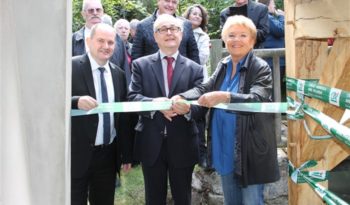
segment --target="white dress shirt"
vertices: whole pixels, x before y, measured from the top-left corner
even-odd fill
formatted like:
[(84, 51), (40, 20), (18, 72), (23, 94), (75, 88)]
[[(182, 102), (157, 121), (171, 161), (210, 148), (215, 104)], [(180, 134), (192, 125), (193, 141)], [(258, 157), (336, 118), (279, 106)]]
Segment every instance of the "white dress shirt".
[(85, 50), (87, 54), (89, 52), (89, 48), (86, 43), (86, 38), (90, 36), (91, 30), (92, 29), (90, 29), (86, 27), (85, 26), (84, 33), (84, 40)]
[[(88, 54), (88, 58), (89, 56), (93, 76), (95, 92), (96, 94), (96, 99), (98, 103), (102, 103), (101, 84), (99, 67), (104, 67), (105, 69), (104, 74), (104, 78), (105, 78), (108, 96), (108, 102), (113, 102), (115, 101), (114, 90), (113, 82), (111, 73), (111, 69), (108, 62), (104, 65), (103, 66), (99, 66), (95, 60), (93, 58), (89, 52)], [(95, 145), (99, 145), (103, 144), (103, 114), (101, 113), (97, 115), (99, 119), (98, 123), (98, 127), (96, 136)], [(111, 143), (116, 135), (116, 131), (114, 125), (114, 117), (113, 113), (110, 113), (110, 123), (111, 131), (110, 129), (111, 134), (110, 143)]]

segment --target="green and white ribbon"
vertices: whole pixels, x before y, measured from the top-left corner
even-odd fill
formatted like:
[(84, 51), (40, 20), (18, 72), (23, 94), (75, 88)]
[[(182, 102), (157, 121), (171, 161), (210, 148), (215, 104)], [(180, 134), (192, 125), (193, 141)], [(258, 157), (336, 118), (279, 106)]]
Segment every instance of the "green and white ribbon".
[[(106, 103), (102, 103), (98, 105), (98, 107), (88, 111), (72, 109), (71, 116), (75, 116), (88, 115), (109, 112), (139, 112), (150, 111), (165, 110), (169, 110), (172, 105), (172, 101), (168, 101), (158, 102), (149, 101), (145, 102), (124, 102)], [(234, 103), (224, 104), (222, 103), (215, 106), (214, 108), (216, 108), (234, 111), (243, 112), (249, 112), (270, 113), (281, 113), (286, 112), (288, 104), (286, 103)], [(184, 102), (196, 105), (198, 105), (198, 101), (184, 101)]]
[(295, 91), (309, 97), (315, 98), (328, 103), (335, 105), (344, 109), (350, 109), (350, 92), (345, 91), (335, 88), (328, 87), (320, 84), (318, 84), (316, 80), (301, 80), (288, 77), (286, 78), (287, 84), (287, 89), (290, 90)]
[(289, 171), (291, 178), (291, 180), (295, 183), (308, 183), (312, 189), (316, 192), (318, 196), (322, 198), (328, 205), (350, 205), (332, 192), (328, 190), (316, 182), (327, 180), (328, 176), (328, 172), (326, 171), (314, 171), (318, 174), (312, 174), (309, 172), (301, 171), (304, 169), (316, 166), (317, 162), (313, 160), (311, 160), (306, 162), (299, 168), (295, 168), (293, 164), (289, 161)]
[(345, 144), (349, 147), (350, 147), (350, 128), (347, 127), (339, 123), (333, 119), (321, 112), (305, 104), (303, 106), (303, 111), (312, 118), (319, 124), (329, 133)]
[(328, 139), (334, 136), (340, 141), (350, 147), (350, 128), (347, 127), (339, 123), (333, 119), (321, 112), (313, 108), (306, 104), (296, 102), (292, 98), (288, 97), (287, 99), (289, 104), (291, 108), (295, 108), (294, 109), (293, 111), (288, 110), (287, 113), (288, 119), (295, 120), (303, 119), (305, 113), (306, 114), (308, 115), (324, 128), (328, 133), (332, 135), (332, 136), (327, 135), (323, 136), (312, 136), (305, 121), (304, 125), (309, 136), (314, 139)]
[(296, 184), (302, 183), (306, 183), (306, 182), (305, 178), (301, 175), (301, 173), (305, 176), (309, 177), (316, 182), (319, 182), (328, 180), (329, 174), (329, 172), (324, 170), (320, 171), (306, 171), (304, 170), (313, 167), (315, 167), (317, 164), (318, 163), (314, 160), (310, 160), (301, 165), (299, 168), (295, 168), (293, 164), (289, 161), (288, 165), (289, 171), (289, 175), (294, 183), (298, 183)]

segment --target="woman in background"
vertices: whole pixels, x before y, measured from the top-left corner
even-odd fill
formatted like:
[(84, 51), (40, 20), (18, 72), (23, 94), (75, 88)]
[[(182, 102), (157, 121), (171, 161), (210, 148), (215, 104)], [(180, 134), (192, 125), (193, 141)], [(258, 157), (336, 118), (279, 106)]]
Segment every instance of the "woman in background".
[(206, 10), (203, 6), (199, 4), (195, 4), (187, 8), (187, 9), (183, 15), (183, 17), (187, 19), (191, 22), (194, 35), (195, 39), (196, 40), (199, 52), (200, 64), (204, 66), (203, 67), (204, 81), (206, 81), (208, 77), (208, 75), (207, 70), (205, 66), (208, 61), (210, 52), (209, 49), (210, 39), (208, 35), (205, 31), (207, 31), (206, 26), (208, 22), (208, 14)]

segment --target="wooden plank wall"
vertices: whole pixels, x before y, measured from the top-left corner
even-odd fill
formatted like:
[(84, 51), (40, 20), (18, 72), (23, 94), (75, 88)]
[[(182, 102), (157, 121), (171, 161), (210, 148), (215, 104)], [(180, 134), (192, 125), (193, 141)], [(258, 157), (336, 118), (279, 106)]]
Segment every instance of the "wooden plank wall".
[[(286, 56), (287, 68), (286, 75), (290, 77), (301, 79), (320, 79), (320, 83), (328, 86), (350, 91), (350, 1), (346, 0), (285, 0), (286, 22)], [(318, 166), (312, 170), (330, 170), (335, 167), (350, 155), (350, 149), (339, 142), (335, 139), (320, 141), (311, 140), (306, 133), (302, 121), (292, 121), (288, 120), (288, 157), (295, 166), (298, 167), (305, 162), (312, 159), (318, 161)], [(289, 179), (289, 205), (311, 204), (315, 205), (324, 203), (322, 201), (307, 184), (295, 184)], [(340, 120), (344, 112), (344, 110), (332, 105), (324, 103), (315, 99), (306, 99), (306, 103), (317, 109), (338, 121)], [(325, 134), (324, 130), (310, 118), (305, 118), (310, 127), (312, 134), (317, 135)], [(332, 37), (336, 39), (334, 45), (329, 54), (327, 47), (327, 38)], [(287, 94), (295, 99), (295, 92), (288, 92)], [(327, 187), (327, 181), (321, 184)]]

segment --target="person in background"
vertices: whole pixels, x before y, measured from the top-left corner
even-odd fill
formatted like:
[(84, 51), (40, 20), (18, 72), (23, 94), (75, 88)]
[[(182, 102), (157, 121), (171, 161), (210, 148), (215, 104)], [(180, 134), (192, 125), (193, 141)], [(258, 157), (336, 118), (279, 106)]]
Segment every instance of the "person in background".
[[(207, 11), (203, 6), (199, 4), (195, 4), (187, 8), (183, 15), (183, 17), (187, 19), (191, 22), (194, 35), (195, 39), (196, 40), (199, 52), (200, 64), (205, 66), (209, 59), (210, 49), (209, 51), (210, 39), (206, 31), (207, 31), (206, 27), (208, 23), (208, 15)], [(205, 81), (208, 77), (208, 74), (206, 68), (204, 72), (203, 71)]]
[[(195, 4), (187, 8), (183, 15), (183, 17), (187, 19), (191, 22), (194, 35), (198, 48), (199, 52), (200, 64), (203, 65), (203, 71), (204, 81), (208, 80), (208, 73), (206, 65), (209, 59), (210, 49), (209, 51), (210, 39), (207, 33), (205, 32), (208, 21), (208, 14), (206, 10), (203, 6), (199, 4)], [(205, 126), (206, 122), (205, 118), (204, 118), (197, 121), (197, 127), (198, 125), (200, 143), (199, 146), (200, 156), (199, 165), (203, 168), (209, 168), (210, 166), (207, 159), (207, 151), (205, 131)]]
[(128, 40), (130, 32), (130, 24), (128, 20), (124, 19), (120, 19), (115, 22), (114, 27), (115, 28), (117, 33), (122, 39), (125, 45), (127, 51), (129, 55), (127, 56), (130, 57), (130, 61), (129, 64), (131, 61), (131, 50), (132, 44), (128, 42)]
[[(127, 51), (128, 62), (131, 72), (131, 63), (132, 61), (131, 56), (132, 42), (131, 44), (128, 40), (130, 32), (130, 22), (125, 19), (120, 19), (115, 22), (114, 27), (116, 30), (117, 34), (121, 37), (124, 42), (125, 47)], [(130, 123), (133, 127), (137, 124), (138, 118), (138, 117), (137, 113), (130, 113), (129, 115)], [(135, 131), (133, 128), (131, 132), (132, 141), (134, 141), (135, 137)], [(133, 159), (132, 166), (135, 166), (139, 164), (139, 162)]]
[(129, 42), (132, 43), (133, 43), (133, 40), (136, 34), (136, 30), (137, 26), (138, 25), (140, 21), (137, 19), (132, 19), (130, 22), (130, 35)]
[[(175, 205), (191, 205), (191, 186), (193, 169), (198, 160), (198, 133), (194, 119), (204, 116), (203, 109), (198, 106), (193, 106), (191, 110), (189, 109), (179, 111), (175, 113), (171, 110), (156, 111), (139, 113), (139, 118), (138, 123), (135, 128), (136, 130), (134, 155), (141, 163), (144, 180), (146, 205), (165, 205), (169, 181), (171, 192)], [(200, 65), (185, 57), (179, 52), (179, 48), (182, 38), (184, 29), (183, 25), (183, 21), (168, 14), (163, 14), (158, 16), (153, 25), (154, 38), (159, 47), (159, 51), (153, 54), (139, 58), (133, 61), (132, 66), (133, 70), (132, 75), (132, 79), (129, 89), (128, 98), (133, 101), (153, 102), (162, 101), (169, 101), (172, 96), (181, 92), (192, 88), (200, 84), (203, 79), (202, 69)]]
[[(72, 56), (82, 55), (89, 51), (85, 40), (89, 35), (91, 31), (92, 26), (102, 22), (102, 17), (104, 14), (103, 6), (100, 0), (83, 0), (81, 15), (82, 15), (85, 21), (85, 25), (79, 30), (72, 34)], [(129, 67), (127, 59), (127, 52), (123, 42), (119, 35), (116, 35), (116, 44), (113, 55), (109, 60), (120, 68), (124, 70), (127, 79), (126, 83), (128, 84), (130, 80), (131, 73)]]
[[(132, 155), (132, 142), (129, 135), (131, 127), (126, 113), (101, 113), (101, 114), (77, 116), (71, 118), (71, 205), (86, 205), (88, 200), (90, 205), (113, 205), (114, 203), (116, 173), (118, 173), (122, 163), (124, 171), (129, 171), (131, 167)], [(126, 81), (124, 72), (114, 64), (109, 61), (114, 52), (115, 46), (115, 32), (114, 28), (106, 24), (100, 23), (93, 26), (86, 42), (89, 52), (72, 58), (72, 92), (71, 103), (72, 109), (90, 110), (97, 107), (101, 103), (116, 102), (127, 101), (127, 92)]]
[(104, 14), (102, 17), (102, 23), (109, 24), (107, 25), (113, 26), (113, 24), (111, 16), (107, 15), (109, 14)]
[(222, 27), (226, 21), (228, 17), (236, 14), (237, 9), (241, 9), (239, 11), (243, 13), (244, 14), (240, 14), (243, 15), (251, 19), (254, 23), (257, 29), (257, 37), (256, 42), (254, 48), (263, 48), (262, 42), (263, 43), (264, 42), (269, 31), (268, 10), (266, 6), (260, 3), (255, 2), (255, 0), (235, 0), (235, 2), (233, 5), (222, 10), (220, 14), (220, 26)]
[[(263, 191), (265, 183), (275, 182), (280, 178), (277, 159), (277, 145), (272, 122), (275, 114), (265, 113), (243, 113), (213, 108), (217, 104), (221, 103), (252, 102), (272, 102), (272, 73), (268, 64), (262, 59), (254, 55), (253, 50), (257, 34), (257, 30), (252, 20), (241, 15), (236, 15), (228, 18), (223, 27), (221, 35), (230, 55), (220, 61), (215, 71), (208, 81), (190, 90), (173, 97), (173, 105), (172, 110), (177, 113), (179, 111), (189, 109), (190, 105), (181, 103), (183, 99), (191, 100), (198, 99), (199, 105), (210, 108), (208, 136), (211, 149), (208, 150), (213, 166), (221, 177), (225, 205), (264, 205)], [(178, 105), (177, 100), (181, 100)]]
[[(162, 14), (167, 14), (172, 15), (176, 17), (175, 13), (179, 2), (179, 0), (157, 0), (157, 8), (152, 15), (144, 19), (138, 24), (137, 29), (136, 35), (133, 42), (132, 55), (132, 59), (135, 60), (141, 57), (152, 54), (156, 53), (159, 49), (153, 35), (153, 25), (158, 16)], [(199, 57), (199, 53), (196, 42), (194, 38), (191, 23), (185, 19), (181, 18), (184, 22), (184, 27), (182, 40), (179, 49), (180, 54), (194, 61), (199, 64), (200, 62)]]
[[(284, 29), (285, 25), (284, 21), (285, 21), (284, 13), (282, 10), (276, 9), (275, 1), (273, 0), (259, 0), (259, 2), (267, 6), (269, 11), (268, 15), (269, 21), (269, 33), (266, 37), (266, 39), (263, 43), (263, 47), (268, 49), (269, 48), (285, 48), (285, 31)], [(286, 67), (285, 60), (285, 56), (281, 56), (283, 57), (280, 57), (280, 71), (281, 87), (283, 96), (285, 96), (285, 83), (282, 83), (285, 76), (285, 71)], [(270, 58), (266, 58), (266, 60), (271, 68), (273, 68), (273, 62), (272, 57)]]

